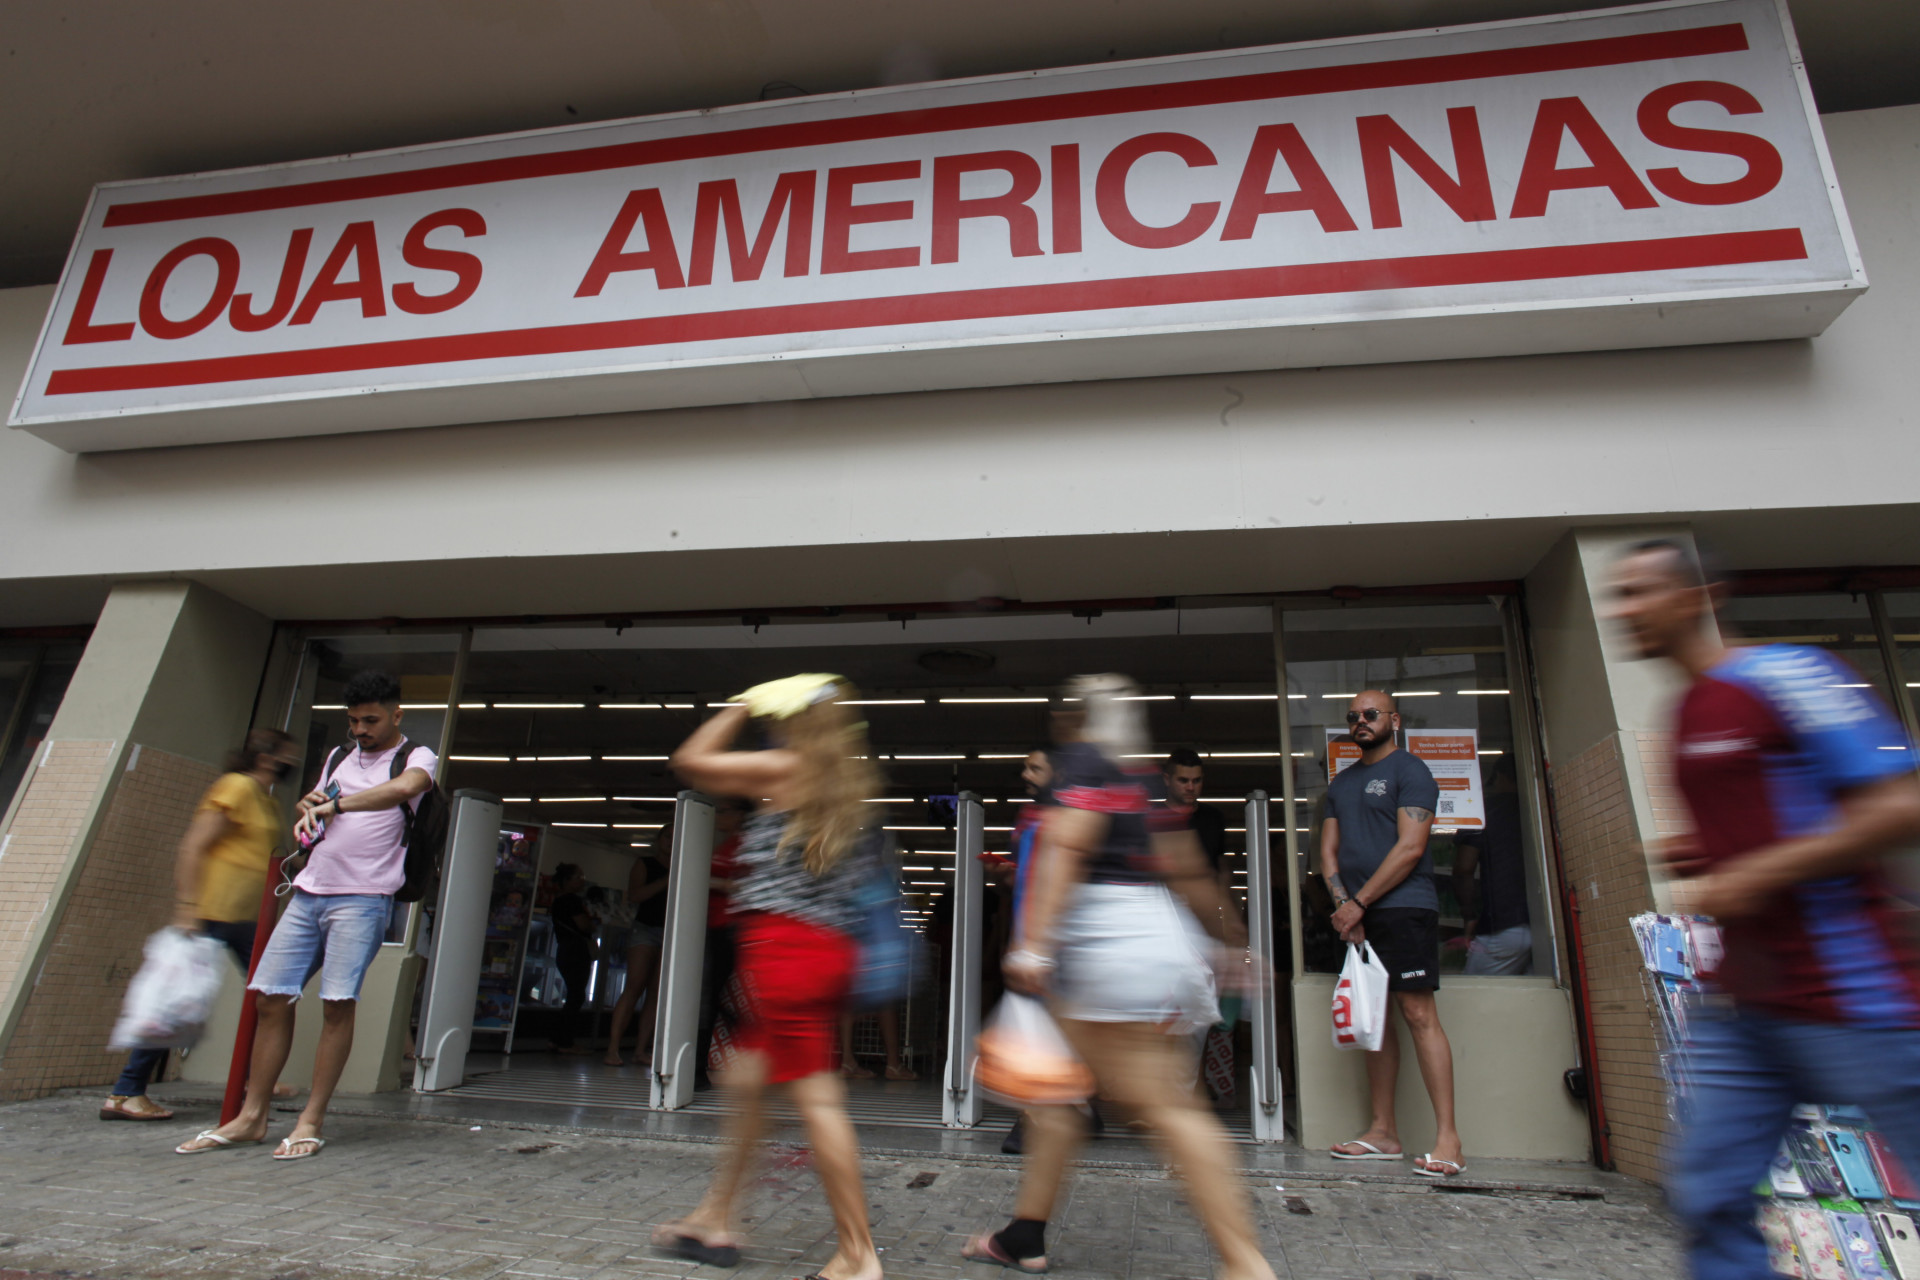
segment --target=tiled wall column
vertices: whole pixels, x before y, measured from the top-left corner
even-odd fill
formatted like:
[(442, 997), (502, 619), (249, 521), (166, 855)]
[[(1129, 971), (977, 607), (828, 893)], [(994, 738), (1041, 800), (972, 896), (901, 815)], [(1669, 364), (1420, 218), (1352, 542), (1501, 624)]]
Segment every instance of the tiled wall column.
[(127, 981), (139, 966), (145, 938), (172, 914), (172, 856), (200, 795), (246, 730), (272, 627), (265, 619), (202, 587), (184, 582), (122, 584), (112, 592), (0, 842), (0, 1098), (34, 1097), (65, 1086), (109, 1084), (124, 1056), (105, 1048)]
[(1618, 650), (1602, 618), (1607, 574), (1620, 553), (1634, 542), (1657, 536), (1692, 541), (1686, 528), (1579, 529), (1565, 536), (1526, 579), (1527, 594), (1562, 878), (1572, 903), (1565, 933), (1583, 954), (1593, 1053), (1589, 1071), (1601, 1097), (1612, 1158), (1619, 1170), (1652, 1180), (1660, 1175), (1659, 1151), (1668, 1123), (1654, 1031), (1642, 984), (1640, 956), (1628, 922), (1633, 915), (1665, 904), (1665, 890), (1647, 860), (1647, 844), (1674, 828), (1679, 805), (1667, 777), (1667, 724), (1679, 681), (1662, 665), (1636, 661)]

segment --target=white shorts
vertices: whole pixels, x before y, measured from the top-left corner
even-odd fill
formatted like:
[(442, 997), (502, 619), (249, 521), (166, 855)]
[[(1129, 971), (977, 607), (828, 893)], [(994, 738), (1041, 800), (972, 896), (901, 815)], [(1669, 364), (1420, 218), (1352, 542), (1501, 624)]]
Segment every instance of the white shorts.
[(1169, 1034), (1191, 1034), (1220, 1021), (1210, 943), (1193, 915), (1162, 885), (1088, 883), (1078, 886), (1057, 934), (1056, 1013), (1065, 1018), (1101, 1022), (1144, 1022), (1162, 1026)]

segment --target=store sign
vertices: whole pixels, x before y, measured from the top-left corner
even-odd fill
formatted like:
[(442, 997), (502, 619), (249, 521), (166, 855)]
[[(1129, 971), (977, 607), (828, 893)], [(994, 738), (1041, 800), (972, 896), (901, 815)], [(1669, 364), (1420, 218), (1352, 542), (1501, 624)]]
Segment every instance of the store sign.
[[(1478, 829), (1486, 826), (1485, 795), (1479, 760), (1477, 729), (1411, 729), (1403, 732), (1403, 748), (1426, 764), (1438, 787), (1439, 794), (1435, 810), (1435, 829)], [(1326, 764), (1329, 781), (1361, 759), (1362, 749), (1343, 728), (1326, 727)]]
[(703, 404), (1117, 377), (1804, 336), (1820, 332), (1865, 285), (1784, 14), (1774, 0), (1708, 1), (820, 97), (96, 189), (10, 421), (71, 449), (117, 448)]

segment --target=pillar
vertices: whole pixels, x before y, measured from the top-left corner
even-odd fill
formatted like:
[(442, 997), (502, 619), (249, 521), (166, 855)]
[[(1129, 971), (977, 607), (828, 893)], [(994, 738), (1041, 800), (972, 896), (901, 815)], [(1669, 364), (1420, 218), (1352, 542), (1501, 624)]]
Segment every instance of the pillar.
[(184, 581), (122, 583), (111, 591), (50, 731), (31, 765), (6, 832), (0, 832), (0, 1099), (33, 1098), (63, 1087), (109, 1084), (125, 1056), (105, 1047), (127, 982), (140, 964), (145, 937), (171, 916), (173, 855), (199, 798), (249, 725), (272, 630), (270, 621), (207, 588)]
[(1668, 722), (1682, 682), (1666, 664), (1638, 661), (1614, 642), (1602, 617), (1609, 569), (1625, 548), (1646, 538), (1667, 537), (1691, 546), (1689, 529), (1670, 527), (1575, 529), (1563, 537), (1525, 580), (1556, 836), (1560, 855), (1568, 946), (1579, 945), (1584, 959), (1586, 1012), (1591, 1022), (1590, 1086), (1599, 1092), (1611, 1157), (1619, 1170), (1652, 1180), (1660, 1174), (1660, 1146), (1668, 1126), (1665, 1092), (1638, 947), (1628, 923), (1633, 915), (1667, 905), (1666, 891), (1648, 861), (1647, 848), (1656, 838), (1685, 828), (1682, 807), (1670, 781)]

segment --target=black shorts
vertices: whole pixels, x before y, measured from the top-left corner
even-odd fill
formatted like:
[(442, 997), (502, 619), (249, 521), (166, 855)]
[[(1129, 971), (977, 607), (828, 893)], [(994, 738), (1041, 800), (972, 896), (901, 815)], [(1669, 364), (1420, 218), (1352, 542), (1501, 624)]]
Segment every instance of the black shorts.
[(1390, 991), (1435, 991), (1439, 985), (1440, 954), (1437, 911), (1417, 908), (1373, 908), (1366, 912), (1362, 922), (1366, 939), (1388, 972)]

